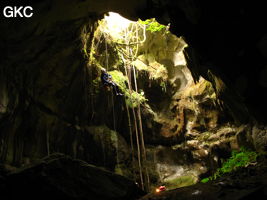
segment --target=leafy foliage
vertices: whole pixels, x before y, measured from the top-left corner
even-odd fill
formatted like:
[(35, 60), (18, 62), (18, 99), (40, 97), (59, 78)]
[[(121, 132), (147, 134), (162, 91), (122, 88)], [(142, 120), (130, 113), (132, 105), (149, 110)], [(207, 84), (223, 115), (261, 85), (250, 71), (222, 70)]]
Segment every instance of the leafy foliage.
[(243, 147), (241, 147), (239, 153), (238, 151), (234, 151), (232, 152), (232, 156), (225, 162), (223, 164), (221, 168), (217, 169), (217, 171), (211, 176), (207, 178), (202, 179), (201, 182), (204, 183), (208, 182), (210, 180), (214, 180), (226, 173), (229, 173), (241, 167), (246, 167), (250, 164), (256, 162), (257, 158), (259, 155), (257, 152), (248, 150)]
[(139, 21), (139, 23), (147, 26), (146, 30), (153, 32), (157, 32), (162, 30), (166, 28), (166, 26), (160, 24), (154, 19), (148, 19), (144, 21), (143, 21), (139, 19), (138, 23)]
[(123, 75), (123, 73), (122, 72), (117, 70), (115, 70), (107, 72), (112, 76), (113, 81), (118, 85), (123, 92), (125, 92), (125, 91), (127, 88), (125, 82), (126, 84), (127, 78), (127, 77)]
[(201, 180), (202, 183), (206, 183), (211, 179), (208, 177)]
[(126, 98), (127, 96), (126, 102), (128, 106), (132, 107), (136, 107), (140, 104), (141, 104), (146, 101), (147, 101), (147, 100), (144, 95), (144, 92), (139, 93), (134, 91), (132, 91), (131, 95), (129, 91), (130, 90), (126, 91)]
[(127, 77), (123, 75), (123, 73), (117, 70), (113, 70), (115, 71), (110, 71), (109, 73), (112, 77), (113, 81), (117, 84), (125, 95), (126, 99), (126, 102), (128, 106), (132, 107), (136, 107), (146, 101), (148, 101), (147, 100), (144, 95), (144, 92), (141, 92), (139, 93), (135, 91), (130, 92), (126, 85), (127, 79)]

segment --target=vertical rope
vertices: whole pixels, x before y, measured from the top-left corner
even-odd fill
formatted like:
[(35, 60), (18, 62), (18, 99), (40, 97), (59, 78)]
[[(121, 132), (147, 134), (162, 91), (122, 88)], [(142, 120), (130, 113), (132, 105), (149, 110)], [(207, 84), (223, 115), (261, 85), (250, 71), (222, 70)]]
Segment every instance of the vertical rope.
[(109, 67), (108, 64), (108, 59), (109, 55), (108, 57), (107, 45), (107, 41), (105, 38), (105, 48), (106, 62), (106, 66), (107, 72)]
[[(139, 102), (137, 108), (137, 113), (139, 125), (139, 130), (141, 141), (141, 145), (143, 152), (143, 165), (145, 169), (146, 182), (146, 186), (148, 190), (150, 185), (150, 180), (146, 164), (146, 150), (144, 140), (144, 136), (142, 127), (142, 123), (141, 110)], [(136, 78), (136, 75), (135, 68), (133, 65), (133, 72), (135, 87), (136, 93), (138, 90)]]
[[(137, 150), (138, 164), (139, 168), (139, 172), (140, 178), (141, 188), (144, 189), (144, 184), (142, 172), (141, 155), (140, 145), (138, 131), (136, 119), (136, 116), (134, 108), (132, 106), (132, 110), (134, 121), (135, 132), (136, 138)], [(128, 80), (127, 78), (130, 94), (130, 100), (133, 105), (132, 98), (132, 89), (129, 79), (129, 76), (127, 70), (128, 66), (125, 66), (125, 71), (126, 75), (128, 78)]]
[[(138, 102), (137, 109), (137, 114), (139, 125), (139, 131), (141, 140), (141, 144), (143, 155), (143, 165), (145, 170), (146, 182), (145, 180), (147, 190), (149, 190), (150, 184), (150, 180), (146, 164), (147, 159), (146, 158), (146, 150), (144, 141), (144, 137), (142, 125), (142, 118), (141, 113), (140, 102)], [(130, 48), (130, 57), (132, 60), (133, 62), (133, 58), (137, 56), (138, 52), (139, 45), (138, 44), (139, 40), (138, 31), (138, 26), (139, 25), (135, 24), (136, 36), (134, 43), (136, 43), (136, 48), (134, 53), (132, 48), (131, 50)], [(135, 91), (138, 92), (137, 80), (136, 75), (136, 71), (134, 66), (132, 66), (133, 72), (134, 83), (135, 87)]]
[[(125, 102), (127, 114), (128, 120), (128, 124), (130, 135), (130, 141), (131, 149), (132, 159), (132, 163), (135, 163), (134, 152), (133, 137), (132, 129), (131, 120), (130, 114), (128, 106), (126, 102), (126, 98), (125, 101)], [(134, 179), (136, 182), (136, 177), (134, 172)]]
[[(126, 74), (129, 93), (130, 98), (132, 114), (133, 118), (134, 128), (132, 128), (132, 122), (129, 108), (125, 99), (128, 121), (130, 136), (131, 147), (132, 153), (132, 161), (134, 164), (135, 158), (134, 153), (134, 141), (133, 130), (135, 131), (136, 143), (138, 163), (140, 182), (142, 189), (146, 189), (149, 190), (150, 181), (149, 180), (149, 176), (146, 165), (146, 152), (142, 124), (142, 120), (140, 102), (138, 102), (137, 108), (133, 108), (133, 103), (134, 105), (132, 93), (134, 92), (138, 92), (137, 82), (136, 75), (136, 71), (134, 67), (132, 69), (131, 63), (138, 53), (139, 47), (139, 25), (135, 23), (126, 28), (123, 33), (125, 35), (121, 38), (124, 40), (125, 48), (117, 49), (123, 61), (124, 65), (125, 74)], [(116, 129), (114, 103), (113, 94), (112, 96), (113, 118), (114, 131)], [(107, 42), (105, 39), (106, 66), (107, 71), (108, 69), (108, 57)], [(143, 38), (142, 43), (146, 40), (146, 35), (145, 26), (141, 26)], [(145, 172), (143, 169), (143, 165), (144, 166)], [(134, 84), (134, 86), (131, 85)]]

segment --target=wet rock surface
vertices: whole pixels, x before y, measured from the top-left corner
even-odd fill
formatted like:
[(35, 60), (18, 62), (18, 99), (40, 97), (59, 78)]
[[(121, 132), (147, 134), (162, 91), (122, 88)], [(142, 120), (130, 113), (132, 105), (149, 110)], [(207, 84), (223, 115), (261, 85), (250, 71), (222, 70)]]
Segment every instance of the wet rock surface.
[(41, 160), (35, 164), (15, 171), (7, 174), (3, 173), (3, 176), (0, 176), (0, 188), (1, 192), (0, 197), (2, 199), (19, 199), (23, 198), (28, 199), (84, 199), (96, 200), (121, 199), (121, 200), (128, 199), (136, 199), (145, 193), (139, 189), (134, 182), (126, 178), (88, 164), (84, 161), (71, 159), (71, 158), (62, 154), (54, 154)]

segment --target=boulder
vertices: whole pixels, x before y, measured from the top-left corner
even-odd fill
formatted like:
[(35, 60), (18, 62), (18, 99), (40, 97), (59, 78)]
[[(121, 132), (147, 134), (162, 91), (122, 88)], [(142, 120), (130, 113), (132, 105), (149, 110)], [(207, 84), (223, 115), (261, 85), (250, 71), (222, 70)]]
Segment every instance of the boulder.
[(4, 192), (1, 192), (1, 196), (10, 199), (16, 199), (20, 198), (31, 199), (82, 199), (99, 200), (106, 199), (104, 200), (113, 199), (135, 199), (144, 194), (134, 182), (124, 177), (89, 164), (83, 161), (72, 159), (71, 157), (61, 154), (53, 154), (32, 165), (11, 173), (6, 176), (5, 185), (1, 187), (4, 188)]

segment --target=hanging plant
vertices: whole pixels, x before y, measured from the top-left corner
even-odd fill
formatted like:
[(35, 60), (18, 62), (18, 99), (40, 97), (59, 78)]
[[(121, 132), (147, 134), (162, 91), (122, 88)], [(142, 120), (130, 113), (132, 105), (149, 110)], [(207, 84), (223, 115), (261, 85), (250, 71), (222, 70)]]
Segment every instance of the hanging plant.
[(139, 19), (138, 23), (139, 22), (141, 24), (146, 25), (146, 30), (152, 32), (156, 32), (160, 31), (167, 28), (166, 27), (166, 26), (163, 25), (158, 23), (154, 18), (152, 19), (148, 19), (144, 21), (143, 21)]

